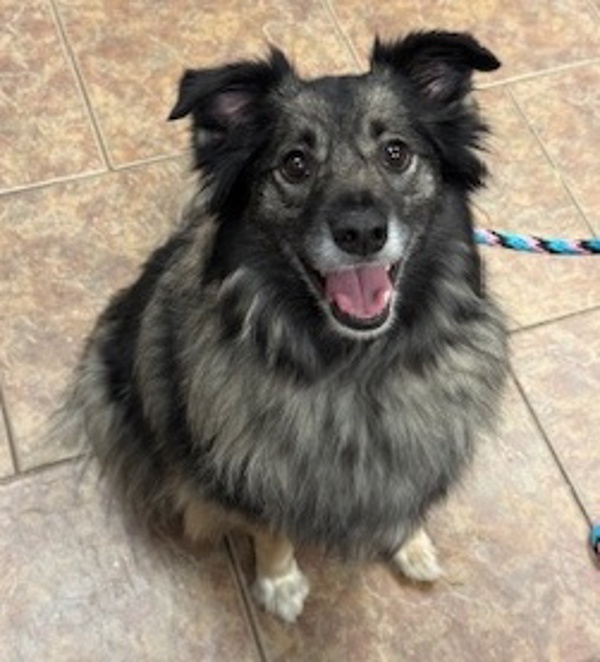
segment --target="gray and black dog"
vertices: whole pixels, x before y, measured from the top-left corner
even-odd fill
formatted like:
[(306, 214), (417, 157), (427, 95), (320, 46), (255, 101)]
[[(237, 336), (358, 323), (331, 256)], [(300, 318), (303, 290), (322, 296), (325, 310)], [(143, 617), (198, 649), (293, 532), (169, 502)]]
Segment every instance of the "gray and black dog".
[(314, 544), (347, 557), (386, 558), (413, 579), (429, 581), (441, 574), (434, 546), (422, 527), (428, 508), (444, 496), (471, 459), (478, 434), (493, 423), (507, 371), (507, 336), (502, 315), (485, 293), (478, 255), (473, 240), (469, 198), (485, 177), (485, 168), (476, 154), (486, 129), (471, 95), (473, 70), (494, 71), (500, 62), (468, 34), (423, 31), (393, 43), (375, 42), (367, 74), (301, 80), (282, 52), (272, 49), (269, 59), (185, 72), (171, 120), (191, 114), (193, 152), (203, 183), (180, 228), (150, 258), (136, 282), (113, 299), (89, 338), (65, 412), (90, 443), (104, 472), (115, 482), (138, 521), (158, 527), (180, 517), (192, 539), (237, 527), (253, 535), (256, 554), (255, 596), (267, 609), (292, 622), (301, 611), (309, 587), (294, 558), (293, 544)]

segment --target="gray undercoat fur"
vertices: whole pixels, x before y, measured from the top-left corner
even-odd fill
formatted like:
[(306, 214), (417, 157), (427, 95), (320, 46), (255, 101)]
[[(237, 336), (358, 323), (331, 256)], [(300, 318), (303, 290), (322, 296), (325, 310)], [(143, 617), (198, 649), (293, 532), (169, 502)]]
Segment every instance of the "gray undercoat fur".
[[(507, 335), (502, 314), (473, 280), (478, 271), (471, 231), (467, 189), (475, 187), (483, 171), (470, 152), (482, 127), (468, 101), (457, 101), (437, 119), (428, 100), (421, 100), (428, 125), (414, 128), (420, 116), (407, 100), (414, 91), (405, 78), (413, 75), (425, 94), (439, 94), (438, 80), (411, 67), (406, 75), (380, 63), (370, 75), (302, 86), (277, 55), (270, 67), (284, 69), (285, 82), (266, 94), (277, 111), (274, 143), (263, 150), (261, 163), (240, 176), (252, 179), (248, 206), (226, 226), (258, 238), (252, 251), (223, 277), (205, 278), (218, 240), (221, 219), (191, 204), (167, 254), (147, 266), (139, 282), (112, 302), (91, 335), (65, 411), (67, 423), (89, 440), (104, 472), (111, 476), (140, 521), (165, 522), (193, 499), (211, 502), (290, 537), (294, 542), (312, 542), (347, 555), (370, 556), (392, 554), (468, 466), (478, 436), (493, 425), (507, 372)], [(412, 240), (403, 247), (397, 297), (386, 326), (370, 335), (354, 330), (341, 334), (300, 263), (331, 259), (331, 242), (319, 256), (330, 210), (357, 202), (351, 185), (363, 192), (360, 210), (374, 200)], [(304, 136), (316, 126), (311, 137), (322, 190), (317, 194), (284, 181), (276, 168), (286, 133)], [(379, 166), (380, 135), (401, 135), (414, 151), (413, 167), (393, 174)], [(403, 319), (403, 289), (412, 277), (424, 285), (422, 302), (412, 293), (415, 323)], [(238, 85), (219, 109), (246, 111)], [(469, 137), (466, 146), (454, 146), (459, 130), (449, 137), (443, 132), (451, 121)], [(443, 155), (424, 137), (429, 130), (451, 145)], [(282, 273), (297, 298), (291, 305), (280, 282)], [(221, 180), (209, 181), (208, 198), (219, 195)], [(305, 307), (313, 317), (295, 315), (294, 305)], [(232, 67), (216, 73), (226, 78), (239, 71)], [(217, 149), (223, 172), (231, 165)], [(339, 107), (339, 96), (353, 100), (349, 107)], [(330, 347), (335, 347), (335, 361), (323, 358)], [(373, 130), (380, 122), (387, 123), (387, 134)], [(467, 91), (462, 68), (459, 93)], [(238, 213), (230, 204), (222, 216)], [(401, 81), (388, 93), (391, 79)], [(236, 132), (245, 118), (235, 118)], [(244, 253), (244, 240), (235, 249)], [(234, 332), (225, 329), (232, 319)]]
[[(169, 518), (183, 493), (209, 499), (188, 460), (169, 457), (166, 394), (171, 377), (162, 362), (164, 328), (160, 320), (165, 308), (187, 309), (177, 342), (187, 369), (183, 393), (193, 444), (217, 437), (219, 442), (202, 451), (202, 474), (208, 469), (233, 495), (242, 481), (253, 503), (252, 516), (296, 540), (314, 542), (351, 556), (390, 554), (424, 517), (423, 505), (446, 494), (446, 486), (456, 481), (472, 454), (476, 436), (495, 422), (498, 396), (506, 375), (506, 339), (503, 320), (494, 304), (479, 302), (481, 314), (477, 319), (460, 321), (447, 315), (443, 306), (436, 310), (429, 342), (436, 346), (436, 360), (422, 370), (407, 367), (405, 352), (409, 352), (410, 338), (393, 353), (381, 353), (378, 341), (322, 380), (303, 385), (264, 368), (261, 359), (252, 348), (252, 337), (244, 334), (235, 342), (223, 344), (219, 322), (220, 288), (204, 289), (201, 306), (188, 309), (190, 274), (199, 272), (212, 229), (208, 223), (193, 230), (197, 235), (171, 272), (165, 274), (143, 319), (135, 375), (144, 393), (145, 415), (169, 460), (169, 472), (163, 476), (140, 450), (144, 442), (133, 443), (132, 433), (106, 388), (107, 376), (94, 348), (109, 331), (101, 322), (90, 342), (69, 409), (80, 417), (102, 466), (116, 478), (137, 515), (150, 520)], [(265, 300), (260, 273), (237, 273), (222, 288), (236, 288), (249, 314), (267, 317), (273, 353), (279, 340), (295, 335)], [(475, 296), (469, 287), (455, 283), (453, 268), (462, 269), (459, 248), (437, 284), (440, 299), (466, 300)]]

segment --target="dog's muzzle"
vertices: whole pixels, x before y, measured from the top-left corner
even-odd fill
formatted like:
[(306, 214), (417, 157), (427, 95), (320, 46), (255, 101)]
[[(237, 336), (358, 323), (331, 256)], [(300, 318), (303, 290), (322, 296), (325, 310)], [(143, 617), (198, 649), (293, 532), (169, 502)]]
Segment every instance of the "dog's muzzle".
[(328, 220), (315, 240), (311, 241), (309, 274), (325, 308), (332, 318), (338, 330), (347, 331), (353, 336), (371, 335), (384, 329), (391, 320), (399, 277), (408, 242), (408, 231), (393, 217), (387, 217), (375, 209), (348, 210), (347, 212)]
[[(386, 311), (391, 299), (393, 288), (389, 265), (375, 264), (360, 264), (355, 267), (324, 273), (326, 298), (332, 306), (338, 320), (355, 327), (372, 326)], [(376, 255), (386, 244), (388, 237), (388, 220), (375, 209), (350, 211), (328, 221), (332, 238), (338, 249), (358, 260), (368, 259)]]

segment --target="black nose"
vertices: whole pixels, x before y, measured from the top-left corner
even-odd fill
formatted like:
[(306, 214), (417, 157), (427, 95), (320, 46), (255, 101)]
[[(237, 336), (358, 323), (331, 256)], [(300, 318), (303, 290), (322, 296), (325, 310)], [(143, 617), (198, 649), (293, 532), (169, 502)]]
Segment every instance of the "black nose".
[(372, 255), (382, 249), (388, 238), (388, 226), (387, 221), (381, 214), (374, 210), (361, 210), (359, 211), (347, 211), (329, 222), (333, 238), (337, 246), (346, 253), (364, 256)]

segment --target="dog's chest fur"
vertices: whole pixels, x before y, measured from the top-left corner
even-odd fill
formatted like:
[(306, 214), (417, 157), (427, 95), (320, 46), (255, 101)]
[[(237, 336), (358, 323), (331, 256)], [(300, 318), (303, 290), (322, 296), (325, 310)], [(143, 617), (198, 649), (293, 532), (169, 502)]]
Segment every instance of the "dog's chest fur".
[[(443, 496), (472, 456), (473, 431), (486, 427), (493, 417), (493, 404), (504, 377), (505, 344), (503, 326), (494, 306), (474, 296), (469, 286), (450, 281), (437, 283), (456, 298), (471, 299), (480, 310), (472, 319), (454, 319), (440, 310), (430, 318), (428, 334), (437, 346), (435, 360), (414, 370), (405, 359), (409, 339), (368, 344), (319, 380), (299, 382), (269, 366), (243, 334), (234, 341), (223, 342), (218, 292), (210, 288), (202, 293), (204, 300), (179, 331), (183, 371), (178, 393), (188, 405), (185, 414), (191, 452), (180, 465), (197, 494), (218, 501), (285, 532), (294, 539), (317, 542), (352, 555), (392, 552), (433, 502)], [(140, 335), (139, 349), (156, 360), (141, 362), (139, 376), (144, 385), (146, 411), (166, 437), (174, 432), (160, 426), (170, 419), (164, 394), (172, 391), (172, 376), (160, 360), (165, 338), (165, 312), (159, 304), (148, 309)], [(278, 338), (286, 336), (285, 320), (271, 313), (270, 331)]]
[(191, 115), (194, 161), (206, 187), (191, 201), (179, 230), (151, 256), (137, 282), (112, 300), (90, 339), (64, 412), (75, 435), (87, 436), (104, 472), (109, 473), (139, 520), (163, 522), (197, 499), (264, 529), (354, 555), (391, 553), (420, 523), (430, 505), (445, 494), (471, 458), (476, 434), (492, 423), (507, 372), (506, 332), (502, 317), (481, 289), (479, 259), (472, 239), (471, 193), (482, 184), (487, 170), (476, 154), (487, 129), (470, 97), (473, 70), (490, 71), (500, 66), (496, 58), (467, 34), (427, 32), (387, 44), (375, 41), (368, 73), (303, 81), (282, 53), (274, 49), (267, 60), (185, 72), (171, 120)]

